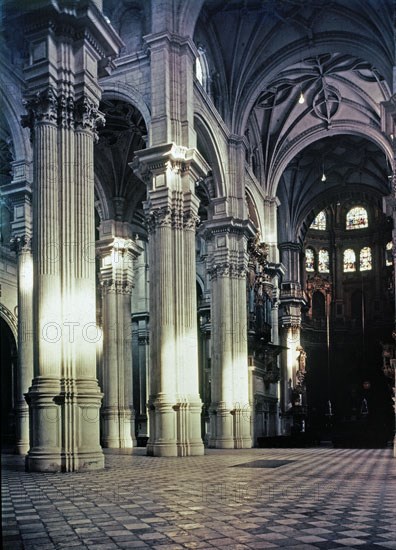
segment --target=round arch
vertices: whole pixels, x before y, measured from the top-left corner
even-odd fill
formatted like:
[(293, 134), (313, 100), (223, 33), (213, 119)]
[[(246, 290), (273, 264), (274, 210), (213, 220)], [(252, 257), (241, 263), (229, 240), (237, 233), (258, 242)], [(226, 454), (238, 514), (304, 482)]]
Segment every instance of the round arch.
[[(262, 217), (258, 208), (257, 209), (257, 204), (259, 204), (262, 199), (257, 190), (256, 186), (250, 186), (247, 184), (245, 188), (246, 194), (249, 217), (255, 226), (256, 226), (260, 233), (262, 238), (264, 234), (264, 226), (263, 222)], [(251, 209), (254, 209), (252, 214)]]
[(4, 321), (10, 329), (14, 337), (16, 346), (17, 348), (18, 342), (18, 327), (17, 318), (7, 307), (0, 303), (0, 316)]
[(178, 21), (178, 31), (181, 36), (193, 36), (195, 27), (199, 16), (205, 1), (206, 0), (181, 0), (179, 10), (180, 8), (180, 15)]
[(113, 81), (106, 82), (101, 82), (102, 91), (102, 99), (110, 99), (123, 101), (130, 104), (138, 110), (143, 117), (148, 133), (151, 126), (151, 114), (148, 106), (139, 92), (131, 85), (121, 81), (111, 82)]
[(207, 147), (207, 154), (210, 158), (206, 159), (211, 167), (214, 179), (215, 187), (215, 197), (223, 197), (227, 195), (227, 189), (226, 189), (223, 165), (220, 161), (221, 156), (220, 151), (220, 147), (214, 135), (202, 117), (197, 113), (194, 114), (194, 126), (198, 137), (204, 142)]
[(2, 94), (0, 105), (1, 105), (2, 113), (1, 117), (6, 125), (12, 139), (15, 157), (15, 160), (21, 160), (32, 161), (32, 150), (29, 137), (29, 130), (22, 128), (20, 121), (20, 114), (23, 108), (19, 109), (17, 107), (10, 97)]
[(96, 194), (98, 198), (98, 203), (94, 204), (98, 213), (101, 221), (108, 219), (110, 219), (110, 210), (112, 207), (110, 199), (106, 193), (104, 188), (97, 174), (94, 174), (94, 185)]
[(334, 122), (332, 128), (326, 129), (321, 126), (316, 126), (307, 131), (290, 142), (282, 157), (277, 159), (276, 163), (272, 172), (271, 178), (268, 184), (268, 194), (271, 196), (276, 196), (278, 185), (283, 172), (294, 157), (300, 153), (307, 146), (323, 138), (339, 135), (354, 135), (360, 137), (367, 138), (378, 146), (384, 153), (389, 161), (392, 162), (393, 156), (392, 145), (389, 139), (381, 132), (380, 128), (367, 127), (367, 125), (356, 121), (347, 121), (343, 120), (342, 122)]

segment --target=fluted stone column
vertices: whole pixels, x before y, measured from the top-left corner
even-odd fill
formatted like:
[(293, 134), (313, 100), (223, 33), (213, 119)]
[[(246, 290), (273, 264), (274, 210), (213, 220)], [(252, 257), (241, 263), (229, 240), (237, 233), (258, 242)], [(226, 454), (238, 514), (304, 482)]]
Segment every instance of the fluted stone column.
[(198, 387), (198, 371), (195, 248), (195, 229), (198, 207), (198, 200), (194, 193), (195, 182), (208, 168), (205, 162), (195, 150), (169, 144), (138, 152), (134, 167), (137, 174), (147, 183), (149, 191), (146, 206), (149, 229), (150, 304), (150, 348), (149, 397), (148, 408), (150, 435), (147, 447), (148, 454), (159, 456), (182, 456), (203, 454), (200, 417), (202, 405)]
[[(96, 325), (95, 302), (95, 277), (93, 147), (97, 126), (104, 122), (98, 108), (100, 93), (97, 77), (101, 59), (115, 57), (122, 42), (94, 4), (90, 2), (65, 7), (64, 3), (34, 3), (19, 15), (31, 53), (28, 63), (24, 70), (27, 87), (26, 111), (23, 124), (30, 127), (32, 133), (34, 174), (33, 179), (33, 251), (34, 273), (33, 312), (34, 338), (34, 378), (27, 396), (30, 412), (30, 447), (26, 460), (27, 469), (34, 471), (69, 471), (98, 469), (104, 466), (103, 452), (99, 444), (99, 412), (102, 395), (96, 378), (96, 345), (100, 337)], [(65, 12), (69, 22), (65, 26)]]
[(247, 248), (247, 239), (255, 234), (251, 223), (231, 218), (221, 222), (206, 222), (205, 235), (208, 245), (208, 266), (211, 282), (212, 367), (212, 372), (209, 446), (219, 448), (250, 448), (252, 444), (251, 421), (251, 405), (249, 401), (249, 390), (247, 336), (247, 301), (246, 278), (248, 261)]
[(31, 239), (30, 235), (14, 237), (11, 246), (17, 255), (18, 312), (18, 366), (16, 380), (16, 387), (17, 395), (15, 407), (16, 439), (16, 453), (23, 455), (27, 453), (29, 449), (29, 410), (28, 405), (25, 399), (25, 394), (28, 390), (33, 378), (33, 320), (32, 303), (33, 281), (33, 264), (31, 246)]
[(102, 412), (103, 422), (103, 434), (102, 439), (105, 447), (114, 448), (131, 448), (136, 445), (135, 432), (135, 413), (133, 403), (132, 357), (132, 340), (131, 299), (133, 284), (133, 261), (142, 250), (132, 237), (128, 223), (109, 221), (102, 222), (100, 229), (101, 238), (97, 245), (97, 250), (101, 258), (100, 281), (102, 292), (103, 344), (103, 385), (104, 396)]
[(60, 192), (59, 183), (57, 108), (57, 98), (53, 87), (49, 87), (27, 103), (34, 133), (33, 184), (33, 251), (34, 273), (33, 315), (34, 331), (34, 379), (27, 397), (30, 407), (30, 448), (27, 458), (27, 468), (33, 470), (61, 470), (61, 408), (60, 404), (62, 349), (60, 344), (62, 327), (61, 306), (61, 267), (58, 247), (61, 240), (58, 201)]

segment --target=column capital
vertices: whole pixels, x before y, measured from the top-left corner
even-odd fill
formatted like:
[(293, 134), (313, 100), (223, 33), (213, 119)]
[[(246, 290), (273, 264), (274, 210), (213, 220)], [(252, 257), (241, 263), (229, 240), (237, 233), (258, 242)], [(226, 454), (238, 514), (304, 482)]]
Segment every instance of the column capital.
[(106, 293), (127, 294), (131, 294), (134, 284), (133, 278), (134, 274), (133, 263), (135, 259), (143, 250), (138, 244), (136, 238), (131, 235), (131, 227), (129, 223), (111, 220), (107, 220), (101, 223), (100, 230), (101, 239), (96, 243), (96, 253), (101, 260), (101, 264), (99, 276), (102, 291)]
[[(148, 185), (150, 191), (162, 189), (166, 187), (172, 189), (183, 191), (193, 191), (196, 183), (201, 178), (206, 176), (210, 169), (210, 167), (196, 148), (189, 148), (173, 143), (168, 143), (157, 146), (137, 151), (133, 162), (129, 164), (133, 171), (142, 181)], [(181, 180), (175, 177), (176, 174), (182, 176)], [(188, 181), (184, 176), (189, 176)]]
[[(105, 116), (98, 108), (98, 104), (85, 95), (75, 102), (74, 117), (75, 130), (91, 131), (96, 141), (98, 138), (97, 129), (105, 125)], [(59, 122), (63, 123), (66, 119), (62, 118)], [(63, 111), (67, 116), (67, 109)]]
[(27, 127), (33, 130), (36, 124), (52, 124), (57, 125), (58, 115), (58, 101), (57, 92), (54, 86), (50, 85), (32, 95), (28, 95), (23, 101), (23, 104), (28, 114), (21, 117), (22, 127)]
[(244, 262), (239, 258), (234, 260), (234, 262), (230, 261), (223, 262), (218, 264), (213, 262), (212, 263), (208, 270), (209, 275), (211, 280), (222, 278), (242, 279), (246, 279), (247, 268)]
[(255, 234), (255, 229), (252, 223), (248, 220), (243, 220), (230, 217), (222, 220), (211, 220), (204, 223), (200, 233), (208, 243), (208, 271), (209, 275), (212, 280), (223, 277), (236, 278), (245, 278), (248, 270), (248, 260), (249, 258), (247, 248), (248, 239)]
[(16, 252), (17, 255), (23, 253), (32, 251), (32, 239), (30, 235), (19, 235), (15, 237), (13, 237), (10, 241), (10, 247), (12, 251)]
[(196, 226), (199, 220), (199, 216), (197, 215), (198, 207), (198, 199), (193, 195), (189, 206), (181, 193), (179, 199), (180, 200), (174, 200), (172, 204), (164, 206), (154, 207), (153, 206), (150, 200), (145, 203), (145, 208), (148, 230), (149, 233), (153, 233), (160, 227), (169, 227), (174, 229), (195, 231)]

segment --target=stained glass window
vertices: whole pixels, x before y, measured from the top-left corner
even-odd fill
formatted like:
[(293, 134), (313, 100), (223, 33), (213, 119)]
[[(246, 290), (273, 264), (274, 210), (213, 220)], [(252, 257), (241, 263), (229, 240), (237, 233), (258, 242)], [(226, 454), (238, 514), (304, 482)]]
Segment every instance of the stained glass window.
[(311, 248), (307, 248), (305, 254), (306, 255), (305, 262), (306, 271), (309, 272), (313, 272), (314, 270), (315, 257), (314, 250)]
[(372, 261), (371, 248), (369, 247), (365, 247), (360, 250), (360, 271), (364, 271), (371, 270), (372, 268)]
[(330, 272), (329, 254), (328, 250), (324, 249), (320, 249), (322, 250), (319, 250), (319, 255), (318, 262), (319, 272), (326, 273)]
[(386, 248), (386, 266), (391, 266), (393, 265), (392, 254), (392, 241), (391, 241), (387, 243)]
[(318, 213), (318, 214), (314, 219), (310, 226), (310, 229), (322, 230), (326, 230), (326, 215), (325, 211), (322, 211)]
[(355, 229), (359, 229), (368, 227), (368, 217), (366, 209), (362, 207), (354, 207), (347, 213), (346, 218), (346, 229), (348, 230)]
[(344, 272), (354, 272), (356, 269), (356, 257), (355, 253), (353, 249), (347, 249), (344, 251), (343, 258), (343, 262)]

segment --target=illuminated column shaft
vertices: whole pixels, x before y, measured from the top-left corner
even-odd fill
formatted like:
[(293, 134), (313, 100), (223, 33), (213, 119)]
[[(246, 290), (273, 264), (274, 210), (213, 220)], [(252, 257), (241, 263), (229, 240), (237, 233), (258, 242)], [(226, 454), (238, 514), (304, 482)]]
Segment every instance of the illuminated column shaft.
[(212, 299), (212, 391), (210, 413), (211, 424), (209, 445), (218, 448), (250, 448), (252, 444), (251, 427), (250, 423), (251, 411), (249, 400), (249, 393), (247, 355), (247, 319), (246, 286), (247, 258), (246, 250), (247, 240), (247, 228), (241, 223), (232, 221), (232, 223), (213, 226), (205, 229), (210, 248), (209, 270), (211, 277)]
[(135, 241), (129, 238), (129, 225), (123, 222), (110, 221), (102, 222), (100, 229), (102, 237), (97, 245), (97, 249), (102, 259), (102, 266), (100, 270), (100, 278), (102, 289), (103, 334), (103, 366), (104, 396), (102, 413), (103, 421), (103, 443), (105, 447), (116, 448), (131, 448), (136, 445), (135, 436), (135, 418), (133, 402), (131, 298), (133, 283), (133, 261), (142, 250)]
[(61, 405), (56, 398), (60, 392), (60, 384), (62, 355), (60, 342), (61, 336), (61, 288), (59, 248), (60, 240), (59, 217), (58, 138), (56, 119), (56, 99), (52, 89), (48, 88), (31, 107), (35, 118), (34, 131), (33, 223), (33, 251), (34, 273), (33, 313), (34, 333), (34, 379), (28, 395), (30, 407), (30, 428), (31, 432), (30, 449), (26, 459), (27, 469), (41, 471), (61, 469)]
[(211, 437), (209, 441), (210, 446), (221, 448), (234, 448), (231, 410), (233, 410), (232, 371), (232, 319), (230, 314), (231, 304), (230, 282), (229, 274), (217, 267), (216, 273), (212, 272), (212, 348), (212, 392), (210, 413), (211, 423)]
[(98, 83), (98, 73), (102, 68), (99, 60), (116, 57), (122, 42), (104, 16), (88, 2), (67, 8), (67, 24), (64, 26), (65, 10), (63, 3), (29, 2), (18, 16), (29, 51), (40, 50), (39, 64), (33, 52), (23, 68), (29, 98), (26, 104), (28, 114), (21, 120), (33, 130), (34, 168), (33, 214), (34, 304), (33, 312), (34, 336), (34, 379), (28, 395), (31, 414), (31, 441), (26, 463), (30, 471), (66, 471), (99, 469), (104, 465), (103, 454), (99, 444), (99, 412), (101, 396), (96, 379), (96, 349), (95, 280), (94, 259), (85, 248), (94, 245), (93, 156), (93, 141), (96, 125), (103, 119), (97, 109), (101, 93)]
[[(88, 464), (90, 469), (102, 468), (104, 464), (103, 453), (99, 444), (100, 434), (100, 410), (102, 395), (98, 386), (96, 370), (96, 346), (99, 336), (96, 325), (95, 256), (94, 206), (93, 146), (96, 127), (103, 122), (103, 116), (98, 112), (97, 104), (87, 97), (83, 95), (76, 104), (74, 146), (75, 153), (74, 172), (74, 195), (69, 195), (72, 207), (67, 210), (64, 218), (69, 220), (74, 229), (69, 236), (74, 236), (70, 254), (72, 268), (71, 272), (72, 280), (70, 302), (70, 316), (76, 327), (73, 348), (74, 367), (71, 371), (65, 370), (66, 383), (70, 376), (70, 389), (75, 388), (75, 398), (71, 395), (72, 400), (69, 405), (69, 413), (74, 422), (70, 422), (70, 450), (75, 452), (74, 459), (78, 469), (85, 469)], [(68, 268), (64, 264), (64, 271)]]
[(16, 434), (16, 453), (23, 455), (27, 453), (29, 449), (29, 408), (27, 403), (25, 397), (33, 378), (33, 322), (32, 311), (33, 297), (32, 293), (33, 289), (33, 266), (30, 237), (23, 236), (14, 239), (12, 245), (17, 254), (18, 299), (18, 367), (16, 379), (17, 395), (15, 410)]
[(150, 286), (150, 326), (152, 327), (150, 337), (150, 391), (148, 408), (150, 431), (147, 452), (156, 456), (177, 456), (176, 435), (176, 417), (174, 406), (178, 401), (177, 393), (178, 389), (176, 356), (174, 306), (175, 296), (175, 283), (173, 265), (173, 242), (174, 238), (171, 225), (170, 212), (165, 211), (162, 216), (157, 215), (153, 221), (149, 238), (149, 263), (151, 272), (150, 281), (154, 281)]
[(179, 456), (203, 454), (203, 446), (201, 436), (201, 416), (202, 404), (199, 392), (198, 367), (198, 336), (196, 290), (196, 271), (195, 232), (199, 201), (193, 193), (184, 193), (183, 223), (176, 229), (178, 241), (176, 247), (179, 267), (183, 265), (184, 269), (180, 269), (176, 289), (176, 296), (181, 297), (176, 302), (180, 324), (178, 330), (182, 337), (175, 341), (179, 343), (179, 379), (180, 383), (179, 394), (184, 397), (185, 403), (179, 414), (184, 416), (179, 422), (178, 439), (177, 443)]
[(149, 223), (150, 309), (150, 362), (148, 410), (150, 431), (147, 452), (156, 456), (173, 456), (202, 455), (204, 450), (200, 434), (201, 430), (200, 414), (202, 406), (198, 385), (198, 356), (196, 314), (195, 223), (197, 218), (198, 202), (194, 194), (195, 182), (208, 166), (194, 149), (165, 144), (154, 148), (138, 152), (133, 168), (148, 185), (149, 189), (146, 211)]
[(132, 380), (131, 319), (131, 290), (126, 288), (115, 282), (109, 282), (103, 281), (103, 365), (104, 390), (103, 411), (104, 428), (103, 443), (105, 447), (114, 448), (131, 448), (136, 444), (135, 439), (134, 411), (132, 401)]

